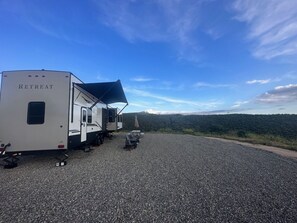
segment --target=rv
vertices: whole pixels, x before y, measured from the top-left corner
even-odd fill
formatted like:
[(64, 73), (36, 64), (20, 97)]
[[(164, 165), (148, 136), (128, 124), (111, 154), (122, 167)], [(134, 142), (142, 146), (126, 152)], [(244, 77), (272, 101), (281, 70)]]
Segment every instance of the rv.
[(120, 110), (117, 108), (109, 108), (108, 111), (108, 116), (107, 131), (110, 133), (117, 131), (123, 128), (123, 117)]
[[(114, 82), (94, 83), (84, 83), (70, 72), (41, 70), (32, 70), (28, 71), (6, 71), (2, 72), (0, 107), (0, 154), (13, 154), (46, 151), (65, 151), (76, 148), (89, 148), (90, 145), (98, 145), (102, 143), (105, 136), (108, 132), (111, 125), (112, 131), (120, 129), (122, 125), (119, 113), (123, 110), (118, 110), (110, 107), (110, 104), (119, 102), (125, 104), (124, 109), (128, 104), (120, 80)], [(115, 119), (119, 120), (116, 125), (113, 125)], [(63, 165), (66, 158), (59, 163)]]

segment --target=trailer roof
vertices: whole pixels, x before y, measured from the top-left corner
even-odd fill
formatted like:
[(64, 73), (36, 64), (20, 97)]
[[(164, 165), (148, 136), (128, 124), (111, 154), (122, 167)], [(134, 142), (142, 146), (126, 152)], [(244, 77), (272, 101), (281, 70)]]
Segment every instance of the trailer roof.
[(106, 104), (110, 104), (118, 102), (128, 103), (124, 92), (121, 84), (120, 80), (118, 80), (114, 82), (91, 83), (77, 84), (75, 84), (97, 98), (101, 101)]

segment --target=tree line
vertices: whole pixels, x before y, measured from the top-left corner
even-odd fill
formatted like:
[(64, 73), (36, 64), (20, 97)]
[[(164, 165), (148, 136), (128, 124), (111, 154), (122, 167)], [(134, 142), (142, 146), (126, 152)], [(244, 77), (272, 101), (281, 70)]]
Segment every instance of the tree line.
[(282, 114), (270, 115), (259, 115), (237, 114), (215, 115), (183, 115), (179, 114), (171, 115), (160, 115), (144, 113), (123, 113), (124, 129), (129, 131), (135, 128), (134, 124), (136, 115), (139, 123), (139, 125), (141, 130), (147, 132), (153, 131), (180, 132), (199, 132), (207, 134), (227, 134), (231, 132), (236, 132), (238, 136), (243, 137), (248, 133), (262, 134), (266, 134), (284, 137), (284, 138), (297, 140), (297, 115)]

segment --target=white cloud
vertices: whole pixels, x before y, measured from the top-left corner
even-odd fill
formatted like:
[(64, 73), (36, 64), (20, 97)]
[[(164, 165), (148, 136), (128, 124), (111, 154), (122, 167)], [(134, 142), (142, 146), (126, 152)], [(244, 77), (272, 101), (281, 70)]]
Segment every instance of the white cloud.
[[(73, 32), (69, 33), (70, 27), (67, 27), (67, 25), (63, 24), (62, 25), (60, 21), (55, 21), (51, 19), (48, 19), (54, 23), (55, 24), (49, 24), (51, 23), (46, 24), (42, 24), (41, 21), (39, 21), (37, 17), (34, 20), (30, 18), (27, 18), (27, 23), (33, 28), (39, 32), (51, 37), (65, 41), (70, 43), (74, 43), (86, 46), (92, 46), (103, 45), (97, 41), (85, 37), (85, 39), (81, 37), (79, 38), (78, 39), (78, 35), (74, 35)], [(68, 31), (66, 33), (65, 29), (66, 30)]]
[(170, 103), (178, 105), (182, 105), (193, 106), (197, 108), (203, 108), (205, 109), (210, 108), (214, 108), (218, 105), (222, 104), (221, 102), (217, 101), (201, 102), (190, 100), (178, 99), (166, 96), (155, 94), (149, 92), (136, 89), (132, 88), (127, 88), (128, 87), (124, 88), (124, 90), (125, 92), (133, 94), (138, 96), (151, 98), (156, 99)]
[(160, 110), (152, 109), (148, 109), (144, 111), (151, 114), (164, 114), (162, 115), (169, 114), (188, 114), (191, 112), (187, 111), (177, 111), (171, 110), (173, 111), (169, 110), (168, 111), (166, 110)]
[(209, 29), (205, 30), (205, 33), (209, 35), (213, 40), (216, 40), (222, 37), (223, 34), (216, 29), (212, 28), (207, 28)]
[[(36, 1), (16, 0), (9, 2), (0, 0), (0, 9), (8, 12), (17, 19), (39, 32), (50, 37), (61, 40), (66, 42), (78, 44), (86, 46), (94, 46), (103, 45), (98, 40), (89, 36), (85, 35), (87, 29), (83, 26), (79, 26), (84, 13), (79, 13), (79, 10), (74, 10), (77, 12), (75, 15), (70, 12), (76, 8), (76, 4), (67, 5), (69, 6), (67, 12), (64, 10), (60, 11), (55, 9), (62, 8), (66, 4), (62, 1), (50, 1), (44, 2)], [(85, 30), (80, 30), (83, 28)]]
[(290, 102), (297, 102), (297, 84), (291, 84), (283, 86), (278, 86), (276, 87), (272, 90), (268, 91), (256, 98), (256, 102), (261, 103), (271, 103), (284, 104)]
[(104, 82), (111, 81), (109, 79), (105, 77), (101, 74), (98, 74), (96, 78), (98, 81)]
[(295, 71), (291, 71), (289, 72), (288, 72), (282, 75), (279, 75), (278, 77), (266, 79), (257, 79), (246, 81), (246, 84), (266, 84), (274, 82), (280, 82), (286, 80), (296, 80), (297, 78), (297, 76)]
[[(130, 85), (130, 88), (147, 91), (176, 91), (184, 91), (187, 86), (183, 83), (182, 82), (178, 83), (169, 83), (162, 81), (155, 81), (160, 79), (152, 79), (145, 81), (140, 80), (136, 81), (132, 79), (129, 80), (137, 82), (135, 85)], [(154, 81), (156, 82), (153, 82)]]
[(263, 80), (254, 80), (246, 81), (247, 84), (266, 84), (271, 82), (271, 79), (265, 79)]
[(245, 112), (243, 113), (258, 114), (262, 114), (283, 113), (296, 114), (297, 96), (297, 84), (290, 84), (283, 86), (278, 86), (273, 89), (262, 94), (256, 97), (249, 100), (240, 101), (236, 101), (229, 111), (229, 112), (234, 113), (240, 113)]
[(128, 104), (130, 105), (128, 106), (140, 107), (141, 108), (145, 108), (149, 106), (147, 103), (143, 103), (135, 102), (137, 103), (133, 102)]
[(93, 1), (97, 7), (99, 13), (98, 15), (101, 22), (114, 30), (127, 40), (131, 42), (139, 41), (152, 42), (165, 42), (171, 44), (178, 53), (178, 58), (194, 61), (198, 61), (200, 48), (199, 44), (196, 38), (194, 38), (194, 33), (200, 25), (200, 17), (202, 5), (210, 1), (206, 0), (194, 0), (182, 1), (176, 0), (172, 1), (162, 0), (140, 1), (121, 1), (123, 0), (113, 1), (106, 0), (104, 1)]
[(297, 84), (288, 84), (290, 85), (280, 86), (275, 87), (275, 90), (279, 90), (292, 89), (297, 88)]
[(142, 77), (137, 77), (129, 79), (132, 81), (139, 82), (148, 82), (156, 80), (157, 79)]
[(297, 55), (297, 0), (252, 0), (248, 1), (244, 0), (236, 0), (233, 6), (234, 9), (237, 13), (236, 19), (249, 25), (249, 29), (248, 40), (255, 41), (255, 45), (253, 49), (253, 55), (258, 58), (265, 59), (271, 59), (276, 57), (285, 56)]
[(214, 84), (202, 82), (198, 82), (194, 84), (194, 87), (197, 88), (201, 88), (205, 87), (206, 88), (228, 88), (235, 87), (235, 85), (229, 84)]
[(237, 103), (236, 101), (232, 107), (233, 108), (237, 108), (241, 107), (241, 106), (249, 103), (251, 101), (237, 101)]

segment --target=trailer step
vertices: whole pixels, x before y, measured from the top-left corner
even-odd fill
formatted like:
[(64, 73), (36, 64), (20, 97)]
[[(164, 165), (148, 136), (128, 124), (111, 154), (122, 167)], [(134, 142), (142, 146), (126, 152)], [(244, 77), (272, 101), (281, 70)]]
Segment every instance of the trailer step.
[(68, 158), (69, 157), (67, 153), (66, 152), (62, 152), (60, 155), (60, 156), (55, 157), (59, 162), (56, 163), (56, 167), (59, 167), (67, 165), (67, 161), (66, 161)]
[(67, 161), (60, 161), (62, 162), (57, 162), (56, 165), (56, 167), (63, 166), (67, 165)]

